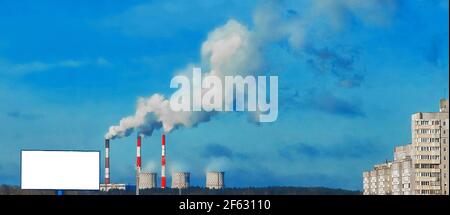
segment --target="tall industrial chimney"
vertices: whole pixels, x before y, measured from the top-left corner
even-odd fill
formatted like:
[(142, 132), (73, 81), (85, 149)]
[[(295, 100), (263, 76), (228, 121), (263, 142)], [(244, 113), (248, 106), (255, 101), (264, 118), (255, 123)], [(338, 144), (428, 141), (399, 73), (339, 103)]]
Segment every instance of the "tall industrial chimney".
[(104, 182), (106, 185), (110, 184), (110, 167), (109, 152), (110, 148), (109, 139), (105, 139), (105, 173), (104, 178), (105, 176)]
[(165, 134), (163, 134), (162, 137), (162, 155), (161, 162), (162, 166), (161, 171), (161, 188), (163, 188), (163, 190), (166, 186), (166, 180), (165, 171), (166, 167), (165, 150)]
[(141, 136), (142, 135), (138, 134), (137, 139), (137, 149), (136, 166), (136, 195), (139, 195), (139, 179), (141, 168)]

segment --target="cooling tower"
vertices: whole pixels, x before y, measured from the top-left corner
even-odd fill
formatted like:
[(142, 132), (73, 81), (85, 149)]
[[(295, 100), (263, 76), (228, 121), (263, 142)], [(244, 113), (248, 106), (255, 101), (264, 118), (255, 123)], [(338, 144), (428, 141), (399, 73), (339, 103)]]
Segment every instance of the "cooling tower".
[(156, 188), (157, 186), (157, 174), (155, 173), (151, 173), (141, 172), (139, 175), (139, 189), (145, 189)]
[(172, 174), (172, 183), (171, 187), (173, 188), (177, 188), (181, 189), (188, 188), (190, 185), (190, 173), (188, 172), (176, 172)]
[(207, 172), (206, 179), (206, 188), (213, 189), (223, 189), (224, 187), (224, 172)]

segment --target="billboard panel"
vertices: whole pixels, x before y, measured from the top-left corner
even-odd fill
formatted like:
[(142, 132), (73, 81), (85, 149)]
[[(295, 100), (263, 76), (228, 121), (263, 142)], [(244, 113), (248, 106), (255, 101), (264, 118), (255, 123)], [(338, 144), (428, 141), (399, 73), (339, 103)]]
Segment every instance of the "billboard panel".
[(44, 189), (67, 190), (99, 190), (100, 174), (100, 151), (41, 151), (23, 150), (21, 153), (21, 189)]

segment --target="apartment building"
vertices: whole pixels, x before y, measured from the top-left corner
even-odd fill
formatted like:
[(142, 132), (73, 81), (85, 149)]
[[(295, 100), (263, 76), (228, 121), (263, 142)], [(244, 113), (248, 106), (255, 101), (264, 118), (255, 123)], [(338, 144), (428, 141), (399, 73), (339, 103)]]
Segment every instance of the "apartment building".
[(374, 166), (374, 170), (376, 171), (376, 194), (379, 195), (388, 195), (392, 194), (391, 183), (392, 175), (391, 177), (392, 172), (391, 165), (392, 167), (392, 162), (387, 162), (383, 164), (378, 164)]
[(448, 195), (448, 154), (448, 132), (449, 128), (448, 124), (449, 120), (448, 105), (448, 100), (440, 100), (440, 112), (419, 112), (412, 115), (411, 132), (412, 130), (412, 144), (414, 152), (413, 160), (413, 164), (415, 168), (415, 193), (424, 195), (443, 194)]
[(372, 171), (368, 171), (363, 173), (363, 195), (408, 195), (413, 194), (414, 190), (414, 170), (411, 156), (412, 154), (412, 144), (407, 144), (409, 145), (399, 146), (394, 149), (394, 161), (375, 165)]
[(385, 195), (389, 194), (398, 195), (449, 195), (449, 174), (448, 170), (449, 164), (448, 160), (449, 158), (448, 137), (449, 125), (448, 100), (443, 98), (440, 102), (439, 112), (420, 112), (416, 113), (411, 116), (411, 121), (412, 143), (394, 148), (394, 161), (380, 164), (374, 166), (373, 170), (369, 171), (363, 173), (363, 195)]
[(392, 164), (391, 172), (392, 178), (392, 195), (408, 195), (413, 194), (414, 190), (414, 169), (412, 161), (412, 154), (413, 152), (411, 143), (407, 145), (395, 147), (394, 152), (394, 160)]

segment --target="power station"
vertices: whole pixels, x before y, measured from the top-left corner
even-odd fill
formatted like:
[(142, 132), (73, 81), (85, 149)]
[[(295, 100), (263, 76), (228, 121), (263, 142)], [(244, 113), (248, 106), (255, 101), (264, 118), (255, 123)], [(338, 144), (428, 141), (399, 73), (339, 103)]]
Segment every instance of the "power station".
[[(142, 189), (158, 188), (157, 173), (153, 172), (142, 172), (142, 158), (141, 154), (142, 148), (142, 137), (144, 136), (138, 133), (136, 141), (136, 164), (135, 168), (136, 172), (136, 195), (139, 195), (139, 191)], [(105, 138), (105, 155), (104, 184), (100, 184), (100, 191), (121, 190), (126, 190), (127, 188), (126, 184), (122, 183), (118, 184), (112, 183), (110, 171), (110, 140)], [(225, 187), (224, 178), (225, 173), (218, 171), (206, 173), (206, 188), (213, 189), (222, 189)], [(171, 189), (185, 189), (190, 187), (190, 182), (191, 174), (188, 172), (172, 172), (172, 178)], [(166, 165), (167, 161), (166, 156), (166, 135), (162, 133), (161, 140), (161, 183), (160, 188), (164, 190), (167, 186), (166, 177)]]

